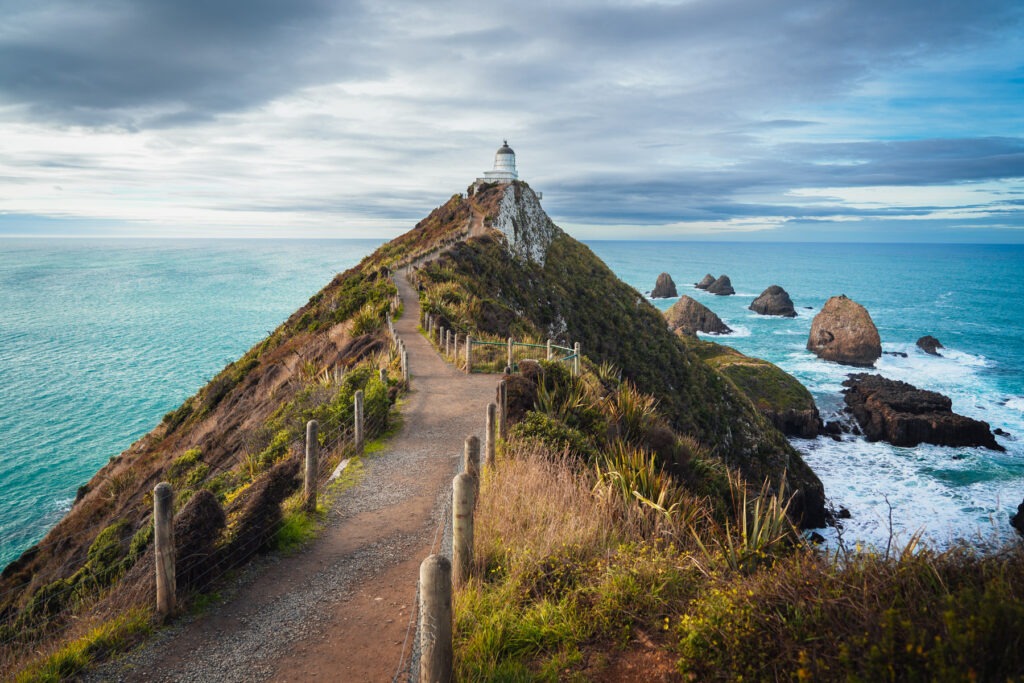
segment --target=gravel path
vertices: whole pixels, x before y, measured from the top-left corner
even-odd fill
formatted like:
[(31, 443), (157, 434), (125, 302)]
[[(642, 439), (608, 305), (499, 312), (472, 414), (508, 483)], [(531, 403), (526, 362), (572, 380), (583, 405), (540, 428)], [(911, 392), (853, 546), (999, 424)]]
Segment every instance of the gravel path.
[(494, 399), (497, 376), (465, 375), (443, 361), (416, 329), (420, 313), (416, 292), (399, 276), (398, 283), (406, 314), (394, 324), (408, 351), (412, 388), (403, 408), (403, 428), (380, 453), (363, 458), (364, 470), (359, 483), (336, 499), (323, 535), (301, 552), (289, 557), (266, 557), (255, 562), (223, 592), (224, 602), (195, 617), (183, 618), (140, 649), (84, 678), (89, 681), (261, 681), (272, 680), (391, 681), (409, 653), (408, 627), (414, 612), (419, 562), (441, 544), (438, 536), (450, 498), (450, 481), (460, 462), (464, 439), (473, 433), (483, 441), (485, 405)]

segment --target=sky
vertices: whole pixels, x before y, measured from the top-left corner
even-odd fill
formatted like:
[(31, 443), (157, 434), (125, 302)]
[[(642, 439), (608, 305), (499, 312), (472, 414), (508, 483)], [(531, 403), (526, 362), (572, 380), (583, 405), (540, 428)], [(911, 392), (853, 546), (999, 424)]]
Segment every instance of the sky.
[(767, 0), (434, 2), (310, 0), (0, 0), (0, 236), (394, 237), (490, 169), (503, 138), (516, 150), (520, 177), (545, 194), (543, 204), (556, 223), (582, 239), (648, 239), (1024, 243), (1024, 4), (1018, 0)]

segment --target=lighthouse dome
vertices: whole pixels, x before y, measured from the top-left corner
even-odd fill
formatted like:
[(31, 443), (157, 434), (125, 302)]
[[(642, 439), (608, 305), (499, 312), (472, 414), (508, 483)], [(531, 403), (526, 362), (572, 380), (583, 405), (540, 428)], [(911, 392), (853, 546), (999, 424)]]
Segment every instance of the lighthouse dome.
[(514, 151), (512, 149), (505, 140), (503, 144), (497, 151), (496, 154), (499, 155), (514, 155)]

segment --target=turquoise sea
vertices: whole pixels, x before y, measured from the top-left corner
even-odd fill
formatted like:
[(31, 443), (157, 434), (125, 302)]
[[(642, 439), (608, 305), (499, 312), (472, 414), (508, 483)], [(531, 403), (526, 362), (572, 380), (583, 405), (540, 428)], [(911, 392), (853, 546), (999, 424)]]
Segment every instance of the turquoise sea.
[[(1005, 455), (980, 449), (896, 448), (859, 439), (794, 441), (824, 481), (828, 495), (851, 511), (843, 538), (884, 544), (888, 535), (888, 505), (892, 504), (895, 533), (904, 537), (921, 527), (935, 544), (959, 537), (1010, 538), (1007, 518), (1024, 497), (1024, 325), (1017, 306), (1024, 296), (1024, 246), (759, 244), (601, 241), (588, 244), (621, 278), (644, 293), (662, 270), (671, 274), (681, 290), (713, 308), (737, 333), (715, 339), (779, 364), (810, 387), (826, 417), (841, 407), (840, 385), (849, 369), (816, 359), (803, 349), (812, 317), (830, 295), (844, 293), (866, 306), (878, 325), (885, 350), (907, 352), (908, 358), (885, 355), (878, 365), (880, 373), (951, 395), (955, 409), (1010, 432)], [(70, 506), (77, 488), (111, 457), (121, 452), (226, 365), (262, 338), (332, 278), (380, 245), (380, 240), (218, 240), (0, 239), (0, 567), (40, 538)], [(785, 286), (801, 313), (795, 320), (764, 318), (745, 308), (770, 283)], [(691, 287), (707, 272), (730, 275), (738, 295), (716, 298)], [(918, 353), (913, 341), (930, 332), (948, 347), (942, 359)]]
[[(1007, 539), (1015, 535), (1007, 520), (1024, 498), (1024, 319), (1020, 303), (1024, 298), (1024, 246), (978, 245), (657, 243), (653, 242), (592, 242), (590, 246), (621, 278), (642, 292), (652, 289), (658, 273), (667, 271), (677, 283), (680, 295), (688, 294), (715, 311), (735, 333), (713, 339), (779, 365), (809, 387), (826, 421), (842, 407), (841, 384), (848, 373), (861, 371), (821, 360), (804, 350), (813, 316), (830, 296), (844, 294), (866, 306), (879, 330), (884, 352), (906, 353), (907, 357), (884, 355), (876, 365), (877, 373), (951, 396), (954, 410), (1008, 431), (1011, 437), (997, 439), (1008, 451), (927, 446), (900, 448), (848, 436), (841, 444), (825, 438), (792, 441), (825, 484), (826, 495), (853, 514), (844, 524), (843, 539), (851, 545), (859, 541), (884, 547), (890, 535), (890, 504), (895, 540), (907, 541), (919, 529), (932, 545), (944, 545), (956, 538), (974, 541)], [(792, 297), (799, 316), (793, 319), (759, 316), (746, 308), (770, 284), (780, 284)], [(692, 287), (707, 273), (729, 275), (737, 294), (723, 298)], [(916, 339), (930, 333), (947, 347), (938, 359), (915, 348)], [(667, 310), (672, 300), (654, 300), (656, 307)], [(836, 539), (835, 529), (822, 533), (833, 543)]]
[(270, 332), (338, 272), (351, 267), (380, 244), (381, 240), (232, 240), (0, 239), (0, 468), (0, 566), (4, 566), (41, 537), (69, 509), (76, 492), (111, 457), (122, 452), (219, 371)]

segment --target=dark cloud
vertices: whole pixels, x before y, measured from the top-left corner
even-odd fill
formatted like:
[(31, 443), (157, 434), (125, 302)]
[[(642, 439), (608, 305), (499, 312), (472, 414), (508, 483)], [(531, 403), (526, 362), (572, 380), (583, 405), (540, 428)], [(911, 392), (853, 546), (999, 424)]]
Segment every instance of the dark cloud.
[(31, 0), (0, 3), (7, 30), (0, 34), (0, 101), (29, 105), (35, 115), (84, 125), (174, 123), (201, 121), (224, 111), (243, 109), (312, 82), (372, 74), (365, 52), (344, 50), (344, 42), (359, 33), (364, 16), (358, 4), (320, 0), (232, 0), (150, 0), (90, 2), (71, 0)]

